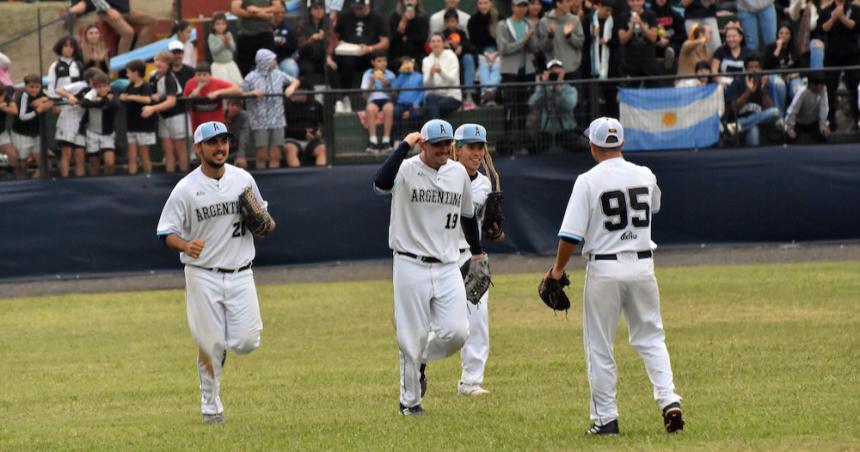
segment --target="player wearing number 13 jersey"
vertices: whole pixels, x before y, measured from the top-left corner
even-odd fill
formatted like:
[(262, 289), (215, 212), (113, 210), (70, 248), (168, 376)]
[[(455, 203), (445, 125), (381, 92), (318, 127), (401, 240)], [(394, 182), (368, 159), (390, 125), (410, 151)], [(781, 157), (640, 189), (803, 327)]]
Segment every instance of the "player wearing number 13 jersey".
[[(460, 256), (458, 245), (461, 227), (474, 258), (479, 259), (483, 252), (480, 246), (477, 220), (474, 215), (471, 182), (464, 165), (449, 159), (452, 152), (453, 128), (447, 121), (431, 120), (423, 126), (421, 132), (408, 135), (377, 172), (374, 182), (375, 192), (392, 195), (389, 236), (389, 246), (394, 252), (393, 277), (396, 336), (400, 352), (400, 415), (415, 415), (424, 413), (421, 404), (426, 387), (422, 375), (423, 364), (450, 356), (460, 350), (468, 336), (469, 326), (465, 286), (457, 263)], [(420, 155), (405, 159), (408, 151), (418, 143), (421, 149)]]
[(198, 364), (203, 419), (207, 424), (224, 422), (220, 391), (220, 377), (228, 349), (243, 355), (259, 348), (262, 323), (251, 264), (255, 254), (253, 234), (242, 222), (238, 200), (245, 187), (251, 186), (258, 200), (263, 200), (253, 177), (243, 169), (227, 164), (231, 137), (223, 123), (207, 122), (199, 125), (194, 134), (194, 147), (202, 165), (184, 177), (175, 187), (165, 205), (156, 231), (169, 248), (180, 253), (180, 260), (185, 266), (187, 318), (192, 335), (198, 345)]
[(613, 353), (614, 338), (622, 312), (628, 325), (630, 343), (643, 358), (657, 404), (662, 410), (664, 426), (669, 433), (682, 429), (684, 424), (680, 404), (681, 397), (676, 392), (661, 318), (658, 287), (654, 273), (653, 250), (656, 246), (651, 240), (651, 216), (659, 211), (661, 194), (654, 175), (649, 168), (625, 161), (621, 153), (625, 133), (620, 123), (613, 118), (600, 118), (593, 121), (586, 132), (591, 144), (591, 152), (598, 165), (577, 178), (560, 229), (558, 255), (548, 278), (559, 279), (577, 244), (582, 243), (582, 255), (588, 260), (583, 300), (583, 332), (590, 390), (590, 414), (593, 424), (587, 434), (615, 434), (619, 433), (616, 394), (617, 370)]

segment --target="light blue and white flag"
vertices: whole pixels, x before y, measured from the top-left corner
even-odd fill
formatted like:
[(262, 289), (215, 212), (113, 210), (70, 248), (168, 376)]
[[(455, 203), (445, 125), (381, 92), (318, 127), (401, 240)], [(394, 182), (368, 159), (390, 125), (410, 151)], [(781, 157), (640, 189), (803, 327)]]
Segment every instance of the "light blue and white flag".
[(720, 130), (720, 114), (722, 110), (723, 94), (716, 83), (702, 86), (638, 89), (620, 88), (620, 121), (624, 127), (625, 137), (624, 151), (636, 151), (703, 148), (711, 147), (718, 142)]

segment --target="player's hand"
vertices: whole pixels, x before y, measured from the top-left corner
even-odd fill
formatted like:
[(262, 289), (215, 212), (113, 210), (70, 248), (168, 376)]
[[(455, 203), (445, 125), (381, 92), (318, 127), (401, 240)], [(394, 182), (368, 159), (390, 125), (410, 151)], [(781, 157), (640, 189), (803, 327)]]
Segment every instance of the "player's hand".
[(419, 132), (412, 132), (405, 137), (403, 141), (409, 144), (411, 146), (409, 147), (414, 147), (421, 139), (421, 133)]
[(797, 138), (797, 134), (794, 128), (789, 128), (786, 132), (786, 133), (789, 138), (793, 140)]
[(205, 241), (200, 239), (196, 239), (186, 243), (185, 249), (183, 250), (185, 254), (190, 256), (195, 259), (199, 257), (205, 245)]

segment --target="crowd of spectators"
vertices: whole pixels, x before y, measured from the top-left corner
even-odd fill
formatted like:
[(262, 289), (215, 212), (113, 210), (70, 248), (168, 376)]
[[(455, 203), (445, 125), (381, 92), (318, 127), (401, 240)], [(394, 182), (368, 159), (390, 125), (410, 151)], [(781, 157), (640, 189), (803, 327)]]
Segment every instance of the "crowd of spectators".
[[(359, 112), (368, 137), (368, 153), (387, 152), (424, 118), (443, 118), (456, 111), (501, 107), (505, 124), (498, 151), (518, 153), (533, 151), (535, 142), (573, 148), (581, 138), (576, 116), (586, 114), (583, 104), (597, 99), (603, 114), (618, 115), (617, 86), (646, 87), (717, 85), (726, 102), (722, 111), (724, 132), (751, 146), (759, 143), (759, 126), (766, 125), (793, 141), (802, 132), (824, 141), (834, 127), (840, 81), (849, 93), (852, 127), (858, 118), (859, 70), (808, 72), (812, 69), (860, 65), (860, 6), (845, 0), (654, 0), (647, 4), (642, 0), (510, 0), (510, 16), (502, 18), (491, 0), (477, 0), (472, 11), (461, 9), (460, 0), (445, 0), (442, 9), (428, 12), (420, 0), (399, 0), (394, 11), (385, 12), (377, 0), (308, 1), (298, 20), (287, 20), (281, 0), (232, 0), (229, 12), (239, 18), (233, 35), (228, 15), (215, 13), (204, 42), (209, 52), (199, 52), (191, 40), (192, 24), (178, 20), (168, 50), (155, 56), (155, 71), (147, 80), (144, 62), (130, 62), (122, 75), (129, 81), (120, 93), (104, 93), (102, 84), (111, 58), (98, 26), (89, 24), (78, 38), (64, 37), (55, 45), (56, 62), (49, 67), (46, 87), (32, 75), (25, 77), (25, 88), (15, 95), (4, 78), (0, 98), (0, 148), (22, 173), (24, 164), (37, 161), (38, 116), (57, 104), (61, 175), (85, 173), (84, 159), (89, 162), (90, 173), (114, 171), (113, 110), (124, 111), (129, 132), (129, 173), (153, 171), (148, 151), (158, 136), (167, 172), (189, 170), (188, 130), (213, 117), (227, 122), (236, 133), (237, 165), (248, 166), (248, 152), (253, 153), (256, 169), (297, 166), (303, 162), (326, 164), (322, 104), (301, 92), (322, 85), (341, 90), (364, 90), (335, 98), (334, 112), (344, 114)], [(78, 15), (94, 12), (118, 33), (118, 53), (152, 41), (156, 19), (130, 10), (128, 0), (72, 0), (68, 12)], [(587, 85), (560, 82), (618, 77), (636, 80)], [(783, 73), (761, 76), (758, 71), (778, 69)], [(5, 130), (7, 114), (15, 118), (10, 131)], [(653, 76), (699, 76), (680, 80)], [(8, 58), (0, 66), (8, 71)]]

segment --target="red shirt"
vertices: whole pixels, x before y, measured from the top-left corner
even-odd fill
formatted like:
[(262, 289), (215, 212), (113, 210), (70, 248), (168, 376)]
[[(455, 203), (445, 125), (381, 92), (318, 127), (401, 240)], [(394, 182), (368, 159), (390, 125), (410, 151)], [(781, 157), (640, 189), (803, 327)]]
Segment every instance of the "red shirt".
[[(212, 100), (206, 99), (192, 102), (190, 110), (192, 126), (192, 130), (196, 130), (197, 126), (203, 123), (211, 121), (217, 121), (222, 123), (226, 123), (224, 112), (223, 100), (217, 98)], [(235, 86), (230, 82), (212, 77), (207, 85), (201, 89), (199, 95), (205, 97), (208, 93)], [(184, 90), (184, 96), (190, 96), (192, 91), (196, 89), (198, 82), (197, 78), (192, 78), (186, 84)]]

